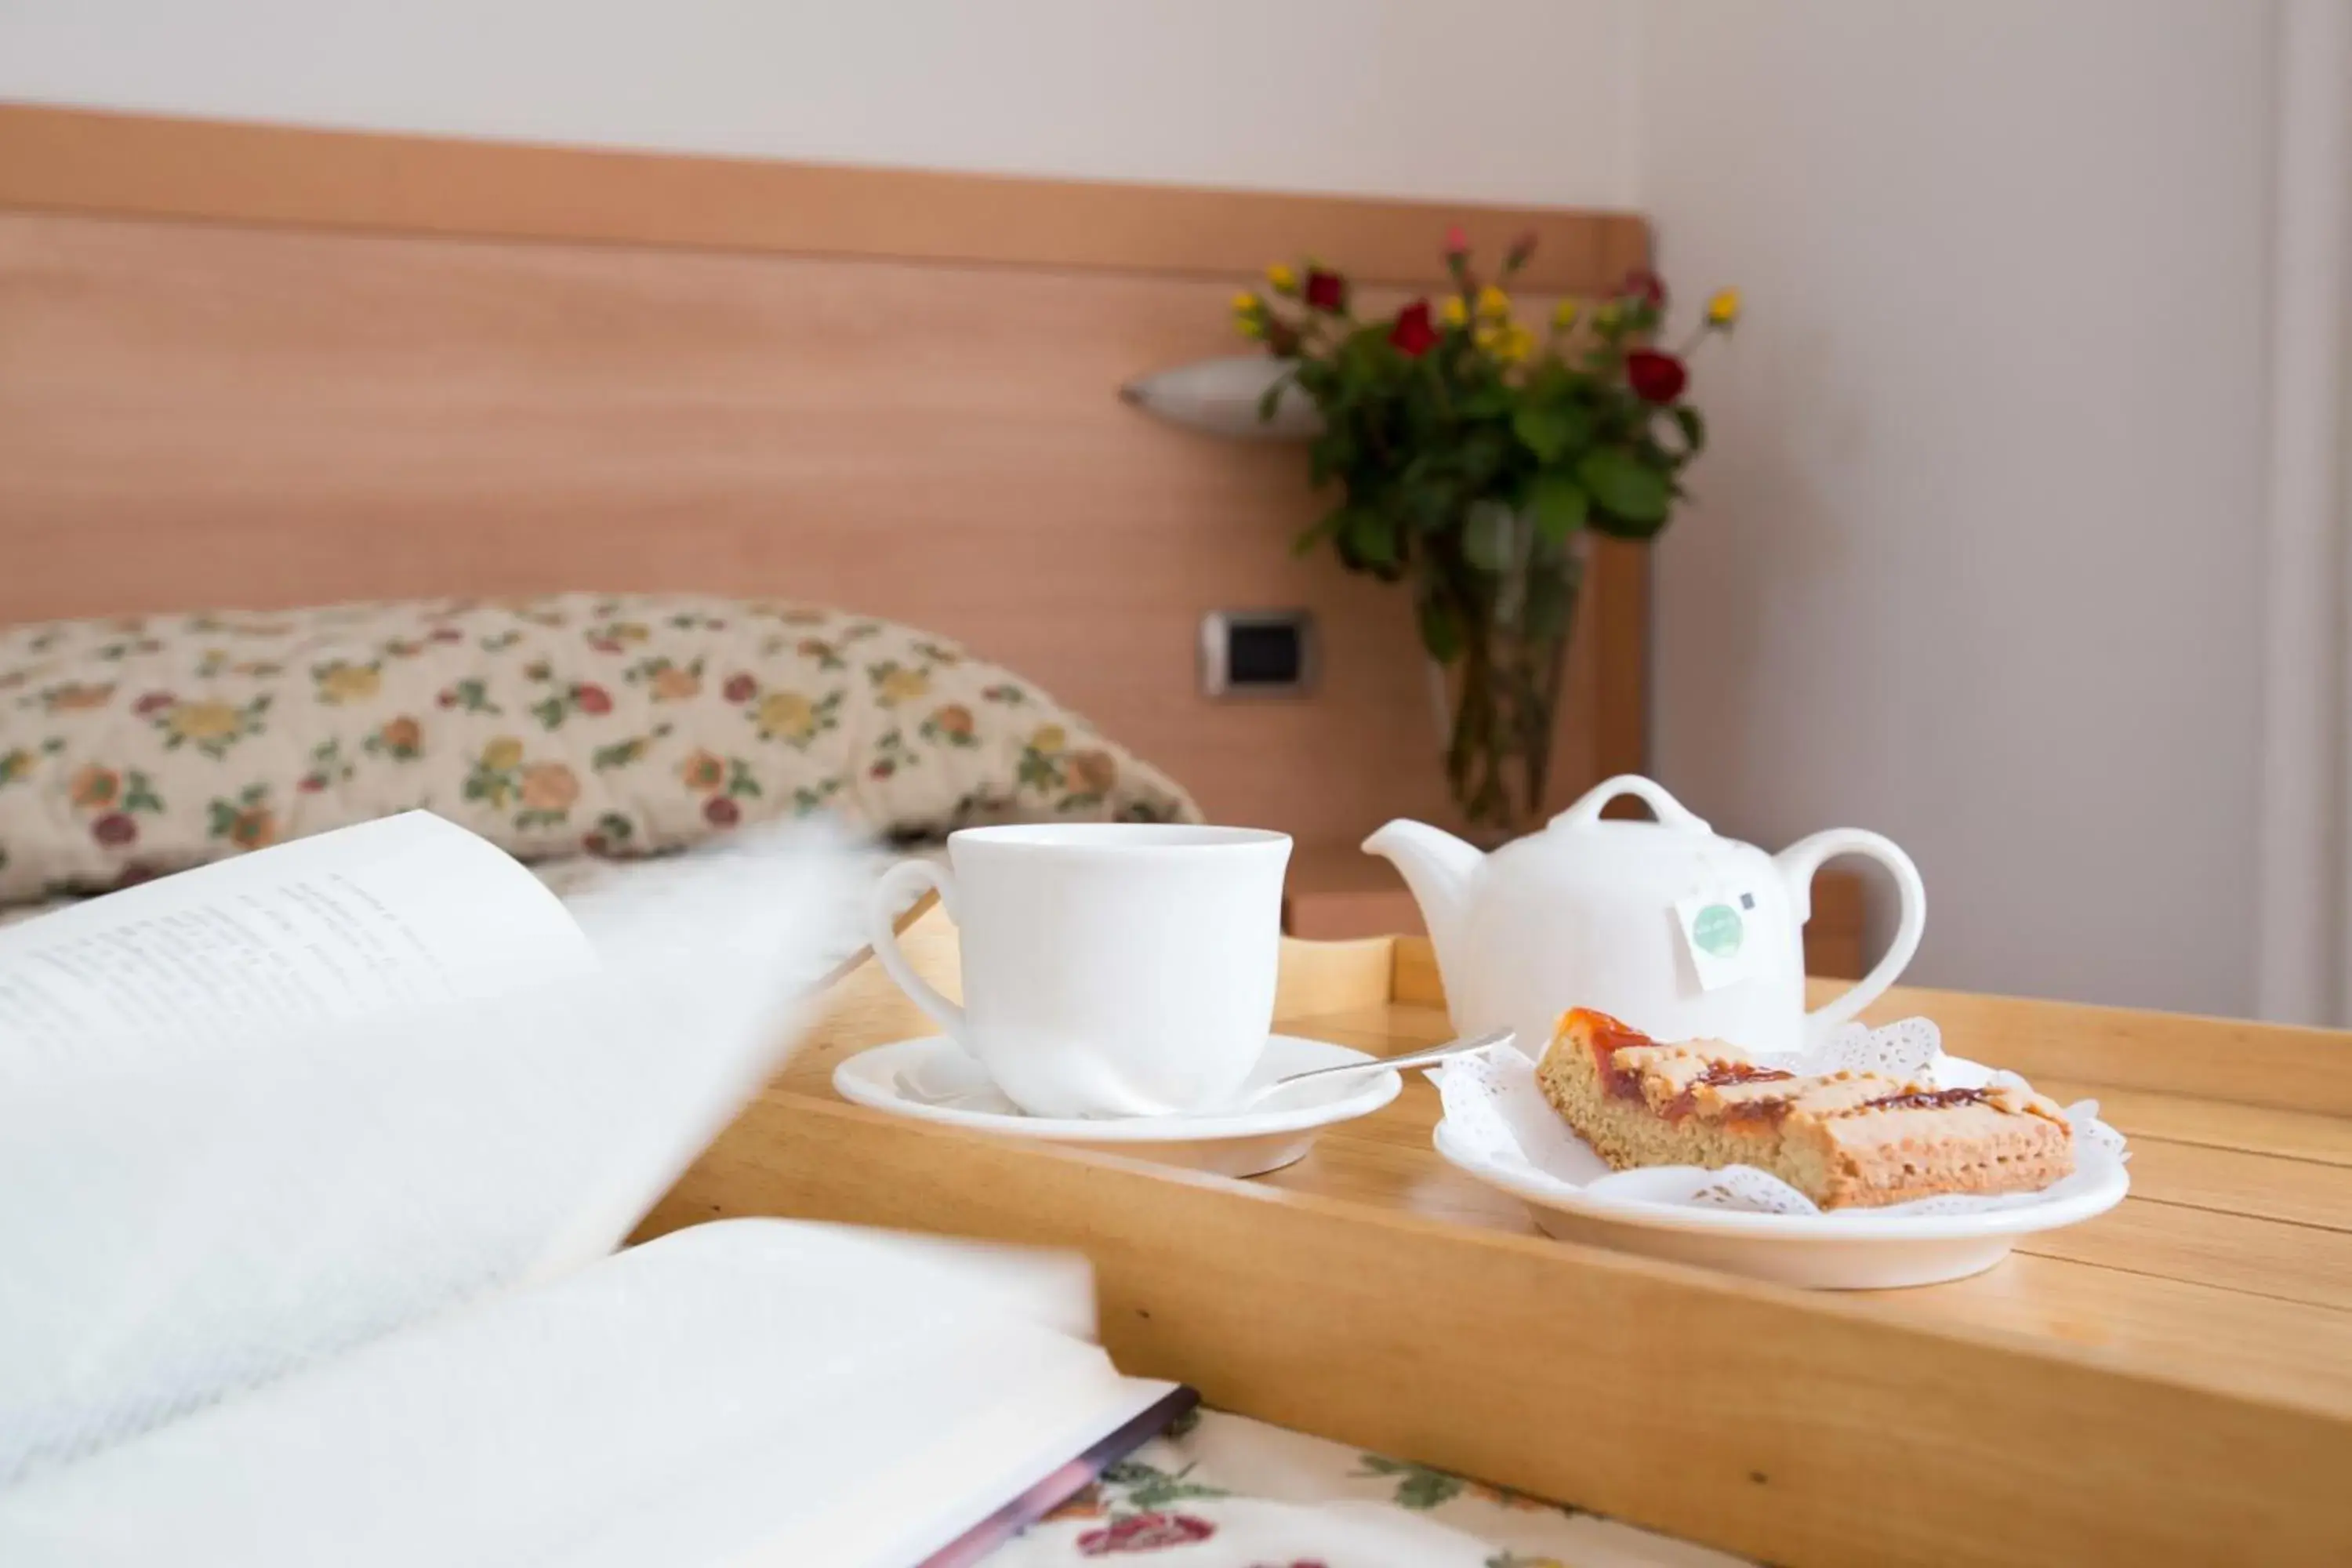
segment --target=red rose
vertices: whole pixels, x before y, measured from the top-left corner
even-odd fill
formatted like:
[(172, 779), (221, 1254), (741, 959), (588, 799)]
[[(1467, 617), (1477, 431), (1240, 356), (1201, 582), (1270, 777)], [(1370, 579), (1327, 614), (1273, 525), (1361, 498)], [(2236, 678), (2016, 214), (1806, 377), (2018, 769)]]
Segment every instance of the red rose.
[(1468, 237), (1463, 226), (1457, 224), (1447, 227), (1444, 237), (1444, 252), (1450, 258), (1465, 255), (1470, 247)]
[(142, 716), (147, 716), (175, 704), (176, 698), (169, 692), (154, 691), (144, 695), (138, 700), (133, 708), (134, 712)]
[(1652, 404), (1663, 405), (1671, 403), (1680, 396), (1686, 384), (1687, 374), (1681, 361), (1671, 354), (1646, 349), (1637, 349), (1627, 353), (1626, 370), (1629, 383), (1638, 396)]
[(572, 689), (574, 701), (581, 711), (592, 715), (602, 715), (609, 712), (613, 707), (611, 696), (601, 687), (593, 685), (579, 685)]
[(592, 833), (585, 836), (583, 840), (583, 850), (592, 856), (601, 857), (605, 855), (609, 848), (609, 843), (603, 834)]
[(750, 700), (757, 693), (758, 686), (753, 677), (747, 673), (740, 673), (729, 678), (722, 689), (722, 694), (727, 700), (739, 703)]
[(1100, 1557), (1118, 1553), (1141, 1553), (1207, 1540), (1216, 1532), (1213, 1522), (1196, 1516), (1148, 1511), (1121, 1517), (1106, 1526), (1079, 1534), (1075, 1544), (1079, 1556)]
[(736, 801), (727, 795), (715, 795), (706, 802), (702, 812), (707, 821), (718, 827), (731, 827), (740, 821), (740, 810)]
[(1316, 268), (1308, 272), (1303, 292), (1304, 300), (1309, 307), (1338, 314), (1346, 308), (1348, 287), (1342, 275)]
[(1430, 307), (1426, 300), (1417, 300), (1400, 310), (1389, 339), (1392, 345), (1410, 357), (1419, 358), (1439, 341), (1439, 332), (1432, 326)]
[(623, 651), (623, 645), (618, 640), (606, 637), (592, 637), (587, 639), (588, 646), (594, 651), (609, 654), (616, 654)]
[(124, 813), (115, 812), (99, 817), (92, 825), (92, 836), (100, 845), (112, 847), (130, 844), (137, 838), (137, 826), (133, 818)]
[(325, 789), (327, 781), (321, 774), (312, 773), (303, 777), (296, 786), (300, 793), (320, 793)]
[(1637, 299), (1643, 303), (1654, 309), (1664, 309), (1666, 299), (1666, 291), (1663, 281), (1655, 272), (1646, 269), (1636, 269), (1628, 273), (1620, 291), (1622, 295)]
[(458, 628), (448, 626), (437, 626), (429, 633), (429, 639), (435, 642), (449, 643), (462, 640), (463, 634)]

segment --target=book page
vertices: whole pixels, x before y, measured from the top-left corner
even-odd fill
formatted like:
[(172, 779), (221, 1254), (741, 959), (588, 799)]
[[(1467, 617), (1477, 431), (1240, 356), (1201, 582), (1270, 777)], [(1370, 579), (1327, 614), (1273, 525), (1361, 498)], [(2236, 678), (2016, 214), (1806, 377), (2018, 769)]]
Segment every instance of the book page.
[(108, 895), (0, 931), (0, 1083), (75, 1052), (126, 1047), (178, 1052), (217, 1049), (259, 1033), (337, 1025), (532, 984), (554, 974), (584, 972), (594, 961), (588, 942), (559, 901), (519, 864), (483, 839), (426, 812), (412, 812), (272, 847)]
[(17, 1568), (172, 1563), (199, 1568), (557, 1563), (572, 1568), (688, 1568), (755, 1563), (845, 1568), (908, 1568), (1150, 1405), (1171, 1386), (1120, 1378), (1098, 1347), (1065, 1331), (1091, 1308), (1091, 1275), (1081, 1259), (960, 1244), (950, 1247), (779, 1220), (719, 1221), (655, 1240), (559, 1281), (404, 1331), (264, 1390), (0, 1493), (0, 1559)]
[[(420, 918), (417, 940), (441, 952), (443, 967), (415, 998), (353, 1020), (297, 1019), (240, 1028), (231, 1047), (191, 1047), (170, 1023), (41, 1057), (35, 1070), (0, 1070), (0, 1484), (70, 1462), (489, 1294), (553, 1278), (607, 1254), (783, 1058), (799, 1002), (820, 973), (859, 864), (832, 834), (810, 828), (740, 836), (738, 854), (649, 867), (601, 911), (596, 962), (573, 968), (562, 941), (530, 984), (495, 985), (507, 965), (458, 951)], [(486, 951), (504, 942), (487, 895), (455, 918)]]

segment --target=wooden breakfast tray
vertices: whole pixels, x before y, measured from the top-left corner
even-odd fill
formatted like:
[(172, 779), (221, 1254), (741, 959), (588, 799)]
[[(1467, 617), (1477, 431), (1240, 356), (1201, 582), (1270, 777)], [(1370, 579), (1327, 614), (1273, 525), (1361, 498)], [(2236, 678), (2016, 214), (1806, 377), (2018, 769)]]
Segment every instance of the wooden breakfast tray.
[[(2352, 1035), (1919, 990), (1891, 992), (1872, 1017), (1932, 1016), (1954, 1052), (2021, 1071), (2061, 1101), (2090, 1096), (2133, 1142), (2132, 1197), (2095, 1222), (2024, 1239), (2011, 1260), (1975, 1279), (1859, 1295), (1802, 1292), (1541, 1238), (1516, 1202), (1451, 1170), (1430, 1149), (1437, 1096), (1417, 1074), (1385, 1111), (1328, 1131), (1304, 1163), (1238, 1182), (919, 1124), (840, 1102), (828, 1085), (835, 1063), (862, 1047), (935, 1031), (870, 962), (838, 975), (806, 1047), (650, 1215), (641, 1236), (722, 1215), (782, 1214), (1083, 1248), (1097, 1268), (1105, 1340), (1127, 1371), (1188, 1380), (1214, 1405), (1572, 1503), (1778, 1563), (2352, 1563)], [(1280, 1027), (1382, 1052), (1445, 1037), (1442, 991), (1425, 942), (1391, 938), (1338, 943), (1285, 942)], [(955, 931), (934, 910), (911, 922), (904, 944), (919, 970), (956, 993)]]

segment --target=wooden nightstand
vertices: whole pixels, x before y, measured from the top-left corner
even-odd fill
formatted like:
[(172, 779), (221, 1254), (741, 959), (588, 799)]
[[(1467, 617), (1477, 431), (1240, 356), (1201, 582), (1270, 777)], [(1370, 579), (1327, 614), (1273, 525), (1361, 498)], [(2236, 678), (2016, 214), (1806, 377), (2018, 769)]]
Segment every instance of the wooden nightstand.
[[(1317, 941), (1425, 931), (1417, 906), (1394, 869), (1382, 859), (1364, 854), (1350, 845), (1299, 845), (1294, 852), (1286, 889), (1284, 923), (1287, 934)], [(1808, 973), (1826, 978), (1856, 978), (1863, 973), (1864, 883), (1857, 874), (1831, 870), (1817, 874), (1812, 888), (1813, 910), (1803, 934)]]

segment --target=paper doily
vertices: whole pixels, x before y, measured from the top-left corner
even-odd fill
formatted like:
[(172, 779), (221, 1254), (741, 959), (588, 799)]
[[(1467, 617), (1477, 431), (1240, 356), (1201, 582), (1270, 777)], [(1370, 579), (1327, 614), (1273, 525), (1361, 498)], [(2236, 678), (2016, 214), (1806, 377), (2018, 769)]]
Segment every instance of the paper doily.
[[(1693, 1206), (1840, 1219), (1855, 1215), (1907, 1216), (1979, 1213), (2054, 1203), (2107, 1181), (2129, 1154), (2123, 1135), (2098, 1119), (2096, 1100), (2077, 1101), (2063, 1111), (2076, 1136), (2076, 1173), (2040, 1192), (1991, 1196), (1951, 1194), (1868, 1209), (1822, 1210), (1802, 1194), (1766, 1172), (1744, 1165), (1715, 1170), (1685, 1165), (1614, 1171), (1555, 1113), (1537, 1084), (1534, 1060), (1514, 1047), (1456, 1058), (1428, 1073), (1440, 1089), (1446, 1125), (1470, 1156), (1561, 1184), (1587, 1201)], [(1947, 1089), (2024, 1084), (2024, 1079), (1941, 1051), (1939, 1029), (1928, 1019), (1915, 1016), (1875, 1029), (1851, 1023), (1805, 1052), (1754, 1058), (1801, 1076), (1867, 1070)]]

